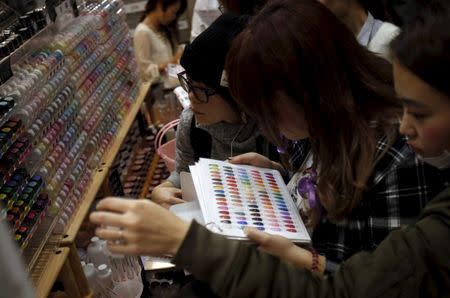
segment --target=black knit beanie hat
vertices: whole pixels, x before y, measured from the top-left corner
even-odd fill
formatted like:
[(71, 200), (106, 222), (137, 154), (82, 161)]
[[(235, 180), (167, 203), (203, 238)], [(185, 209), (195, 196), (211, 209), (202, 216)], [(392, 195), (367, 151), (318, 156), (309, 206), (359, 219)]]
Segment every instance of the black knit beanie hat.
[(230, 13), (225, 13), (217, 19), (190, 44), (186, 46), (180, 62), (190, 79), (206, 84), (210, 88), (218, 89), (223, 86), (220, 84), (227, 54), (233, 40), (245, 27), (249, 18), (245, 16), (236, 16)]

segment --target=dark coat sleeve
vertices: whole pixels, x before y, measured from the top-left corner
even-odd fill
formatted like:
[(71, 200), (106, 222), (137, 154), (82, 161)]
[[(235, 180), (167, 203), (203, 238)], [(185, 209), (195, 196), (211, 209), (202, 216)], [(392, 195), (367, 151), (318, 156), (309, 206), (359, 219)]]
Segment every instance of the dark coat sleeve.
[(212, 233), (195, 222), (192, 223), (187, 235), (174, 260), (175, 264), (188, 270), (197, 278), (208, 283), (217, 294), (224, 297), (342, 297), (449, 297), (450, 279), (450, 191), (448, 190), (427, 204), (420, 221), (414, 226), (392, 232), (374, 252), (361, 252), (342, 264), (333, 274), (324, 279), (319, 278), (307, 270), (297, 269), (242, 242), (228, 240), (222, 236)]

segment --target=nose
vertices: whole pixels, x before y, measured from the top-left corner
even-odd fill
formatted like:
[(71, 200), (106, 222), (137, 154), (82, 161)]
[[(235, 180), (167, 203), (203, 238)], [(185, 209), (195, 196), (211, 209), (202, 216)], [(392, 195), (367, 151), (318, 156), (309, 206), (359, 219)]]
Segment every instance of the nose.
[(411, 139), (413, 139), (416, 135), (416, 131), (414, 127), (412, 117), (404, 111), (401, 120), (399, 130), (400, 134), (404, 135)]

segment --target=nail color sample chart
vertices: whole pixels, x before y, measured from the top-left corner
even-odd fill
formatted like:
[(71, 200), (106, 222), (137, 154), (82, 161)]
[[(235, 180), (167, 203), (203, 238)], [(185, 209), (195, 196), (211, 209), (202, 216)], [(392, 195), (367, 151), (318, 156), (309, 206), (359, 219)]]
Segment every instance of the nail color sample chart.
[(213, 227), (214, 231), (236, 239), (246, 239), (243, 228), (250, 226), (272, 234), (277, 234), (288, 238), (295, 242), (309, 242), (310, 238), (284, 183), (278, 171), (247, 166), (233, 165), (225, 162), (208, 159), (201, 159), (196, 165), (190, 167), (194, 183), (206, 224)]

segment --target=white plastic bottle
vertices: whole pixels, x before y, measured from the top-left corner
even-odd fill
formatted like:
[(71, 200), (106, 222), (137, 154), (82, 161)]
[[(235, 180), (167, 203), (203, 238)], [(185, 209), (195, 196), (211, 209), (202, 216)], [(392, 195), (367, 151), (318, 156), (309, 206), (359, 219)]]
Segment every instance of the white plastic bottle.
[(102, 264), (97, 267), (98, 270), (97, 275), (97, 277), (100, 284), (101, 284), (103, 288), (112, 290), (114, 285), (112, 278), (112, 272), (110, 268), (105, 264)]
[(87, 280), (90, 287), (93, 291), (94, 293), (94, 297), (107, 297), (109, 296), (105, 295), (105, 291), (101, 284), (99, 282), (97, 271), (93, 263), (91, 263), (85, 264), (85, 262), (81, 262), (83, 270)]
[(90, 263), (86, 264), (85, 262), (81, 262), (83, 270), (89, 285), (94, 291), (97, 291), (96, 278), (96, 270), (94, 264)]
[(108, 258), (108, 257), (105, 253), (103, 244), (98, 237), (91, 237), (91, 242), (88, 247), (87, 250), (89, 260), (96, 266), (98, 266), (102, 264), (106, 264), (109, 265)]

